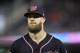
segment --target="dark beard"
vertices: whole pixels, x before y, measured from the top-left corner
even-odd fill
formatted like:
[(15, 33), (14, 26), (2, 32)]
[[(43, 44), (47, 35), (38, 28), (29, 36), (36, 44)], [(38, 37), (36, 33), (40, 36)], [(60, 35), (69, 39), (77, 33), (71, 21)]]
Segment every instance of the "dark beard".
[(37, 25), (36, 26), (36, 27), (32, 29), (33, 28), (28, 27), (29, 32), (33, 33), (37, 34), (36, 33), (40, 32), (42, 27), (41, 24), (41, 23)]

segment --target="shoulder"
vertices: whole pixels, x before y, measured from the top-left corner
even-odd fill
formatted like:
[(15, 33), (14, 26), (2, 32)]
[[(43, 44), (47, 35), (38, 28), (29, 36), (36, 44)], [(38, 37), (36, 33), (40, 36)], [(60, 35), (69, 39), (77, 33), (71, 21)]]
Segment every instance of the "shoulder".
[(21, 45), (23, 45), (23, 43), (25, 43), (24, 37), (26, 36), (26, 39), (28, 34), (27, 34), (23, 36), (13, 42), (11, 46), (17, 46), (17, 47)]
[(61, 53), (67, 53), (67, 51), (63, 42), (60, 40), (51, 35), (49, 36), (52, 36), (52, 41), (51, 42), (55, 48), (56, 47), (59, 51)]
[(23, 37), (22, 37), (18, 39), (13, 42), (13, 44), (17, 44), (23, 42)]
[(9, 49), (11, 53), (12, 52), (16, 51), (21, 47), (19, 46), (24, 45), (22, 43), (24, 42), (23, 37), (20, 38), (14, 41), (11, 45)]
[(22, 37), (16, 40), (11, 44), (11, 48), (18, 48), (21, 44), (23, 42), (23, 38)]
[(51, 42), (56, 45), (63, 45), (63, 42), (52, 35), (50, 34), (48, 35), (52, 37), (52, 38)]

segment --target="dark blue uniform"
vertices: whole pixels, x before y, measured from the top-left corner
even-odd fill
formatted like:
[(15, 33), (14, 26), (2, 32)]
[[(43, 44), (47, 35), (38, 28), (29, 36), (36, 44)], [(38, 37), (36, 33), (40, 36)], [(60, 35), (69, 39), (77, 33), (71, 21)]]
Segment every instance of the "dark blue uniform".
[(10, 52), (13, 53), (67, 53), (67, 52), (63, 45), (61, 41), (55, 38), (49, 34), (47, 34), (47, 35), (43, 41), (42, 41), (38, 44), (33, 41), (29, 36), (29, 34), (28, 34), (24, 36), (14, 42), (10, 49)]

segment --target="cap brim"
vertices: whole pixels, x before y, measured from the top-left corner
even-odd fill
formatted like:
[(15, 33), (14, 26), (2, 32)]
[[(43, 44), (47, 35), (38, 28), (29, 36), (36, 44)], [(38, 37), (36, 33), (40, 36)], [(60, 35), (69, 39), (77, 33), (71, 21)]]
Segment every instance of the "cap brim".
[(40, 14), (35, 12), (28, 12), (30, 13), (25, 13), (24, 16), (27, 17), (33, 16), (35, 18), (39, 17), (43, 17), (44, 16)]

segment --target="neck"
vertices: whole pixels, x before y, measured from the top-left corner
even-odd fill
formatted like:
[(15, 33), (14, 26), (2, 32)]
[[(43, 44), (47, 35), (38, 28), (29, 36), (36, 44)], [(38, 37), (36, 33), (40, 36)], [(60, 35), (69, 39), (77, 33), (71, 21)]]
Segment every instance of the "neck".
[(29, 32), (29, 34), (32, 40), (39, 44), (46, 36), (46, 32), (43, 30), (41, 30), (41, 31), (35, 34), (36, 33), (33, 33)]

